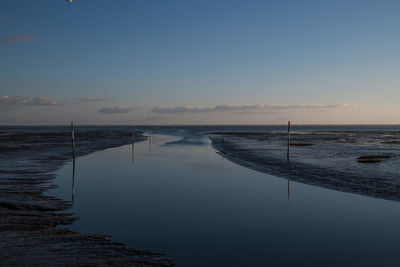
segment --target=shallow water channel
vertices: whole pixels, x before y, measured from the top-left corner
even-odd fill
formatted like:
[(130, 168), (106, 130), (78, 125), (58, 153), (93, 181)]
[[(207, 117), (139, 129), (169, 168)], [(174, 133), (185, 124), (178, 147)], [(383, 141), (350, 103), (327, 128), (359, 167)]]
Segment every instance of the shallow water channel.
[(72, 163), (63, 167), (55, 180), (58, 188), (48, 193), (66, 200), (74, 201), (73, 213), (80, 217), (74, 224), (66, 227), (80, 232), (110, 234), (116, 240), (135, 248), (165, 253), (179, 266), (300, 266), (304, 265), (333, 266), (360, 266), (397, 265), (400, 260), (400, 203), (329, 190), (297, 183), (251, 170), (234, 164), (220, 156), (211, 146), (207, 138), (200, 135), (201, 143), (179, 143), (180, 136), (155, 135), (154, 140), (102, 151), (77, 159), (74, 177)]

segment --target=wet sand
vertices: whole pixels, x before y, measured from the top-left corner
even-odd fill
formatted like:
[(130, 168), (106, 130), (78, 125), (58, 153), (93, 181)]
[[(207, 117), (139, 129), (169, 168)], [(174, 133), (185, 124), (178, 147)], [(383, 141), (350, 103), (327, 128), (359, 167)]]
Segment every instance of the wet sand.
[[(45, 191), (55, 186), (52, 182), (57, 170), (72, 159), (71, 136), (69, 132), (53, 130), (39, 131), (33, 130), (8, 131), (3, 129), (0, 133), (0, 259), (1, 265), (106, 265), (129, 266), (173, 266), (172, 261), (168, 259), (162, 254), (130, 248), (121, 243), (115, 242), (109, 236), (98, 234), (89, 234), (79, 233), (60, 228), (60, 226), (70, 224), (77, 219), (74, 215), (65, 211), (71, 207), (71, 202), (45, 195)], [(81, 156), (104, 149), (128, 144), (132, 142), (131, 132), (119, 130), (106, 129), (100, 130), (75, 131), (77, 156)], [(144, 141), (145, 137), (136, 132), (135, 142)]]

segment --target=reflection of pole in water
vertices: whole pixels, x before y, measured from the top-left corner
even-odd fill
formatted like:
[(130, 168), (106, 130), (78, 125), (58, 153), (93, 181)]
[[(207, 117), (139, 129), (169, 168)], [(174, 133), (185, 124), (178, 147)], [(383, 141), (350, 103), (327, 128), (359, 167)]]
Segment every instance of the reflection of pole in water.
[(132, 143), (132, 165), (134, 165), (134, 143)]
[(154, 127), (154, 131), (152, 134), (152, 143), (155, 144), (155, 137), (154, 133), (155, 131), (156, 132), (158, 127), (156, 127), (158, 126)]
[(290, 196), (291, 190), (290, 183), (290, 179), (288, 179), (288, 201), (290, 201)]
[(74, 124), (72, 120), (71, 125), (72, 145), (72, 153), (74, 163), (75, 161), (76, 154), (75, 145), (75, 141), (74, 128)]
[(132, 166), (134, 163), (134, 129), (132, 129)]
[(72, 186), (72, 202), (74, 202), (74, 198), (75, 184), (75, 176), (76, 158), (75, 141), (74, 128), (74, 124), (72, 120), (71, 125), (72, 142), (73, 158), (73, 169)]
[(290, 137), (291, 125), (289, 120), (288, 122), (288, 134), (287, 149), (287, 160), (291, 159), (290, 158), (290, 154), (289, 156), (290, 152)]
[(151, 155), (151, 139), (152, 139), (151, 135), (152, 135), (150, 131), (149, 136), (149, 155)]
[(73, 168), (72, 183), (72, 202), (74, 202), (75, 186), (75, 173), (76, 163), (74, 159), (73, 162)]

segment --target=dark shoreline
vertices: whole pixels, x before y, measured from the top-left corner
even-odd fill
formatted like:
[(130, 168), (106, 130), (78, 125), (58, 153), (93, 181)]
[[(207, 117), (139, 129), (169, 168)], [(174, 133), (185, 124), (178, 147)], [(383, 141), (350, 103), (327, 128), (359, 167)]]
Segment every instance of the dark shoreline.
[[(59, 130), (45, 130), (40, 132), (35, 129), (21, 130), (15, 131), (2, 129), (0, 136), (0, 259), (1, 265), (101, 265), (136, 266), (173, 266), (172, 262), (162, 254), (130, 248), (120, 243), (112, 241), (109, 236), (97, 234), (85, 234), (57, 228), (56, 226), (71, 224), (76, 218), (73, 214), (65, 212), (71, 206), (71, 202), (45, 195), (45, 191), (55, 186), (51, 181), (55, 176), (55, 172), (65, 164), (72, 160), (71, 137), (70, 132)], [(75, 132), (77, 152), (77, 156), (83, 156), (104, 149), (130, 144), (132, 140), (131, 132), (127, 131), (103, 128), (105, 129), (79, 130)], [(143, 141), (147, 138), (136, 131), (135, 142)]]

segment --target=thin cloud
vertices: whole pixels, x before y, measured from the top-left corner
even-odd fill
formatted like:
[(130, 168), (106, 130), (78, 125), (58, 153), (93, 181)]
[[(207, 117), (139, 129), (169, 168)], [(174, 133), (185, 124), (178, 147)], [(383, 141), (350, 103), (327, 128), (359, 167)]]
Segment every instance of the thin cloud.
[(179, 106), (177, 107), (155, 107), (152, 112), (157, 113), (194, 113), (209, 112), (214, 110), (211, 108), (199, 108), (188, 106)]
[(342, 109), (351, 108), (355, 107), (355, 105), (347, 104), (310, 104), (308, 105), (265, 105), (264, 108), (277, 109)]
[(25, 34), (23, 35), (14, 35), (6, 38), (0, 39), (0, 45), (4, 46), (12, 43), (19, 42), (24, 42), (32, 40), (37, 39), (37, 36), (32, 34)]
[(279, 110), (300, 109), (304, 110), (317, 109), (323, 109), (327, 110), (351, 108), (355, 107), (354, 105), (344, 104), (326, 104), (292, 105), (278, 105), (266, 104), (264, 105), (258, 104), (254, 105), (217, 105), (212, 108), (201, 108), (188, 106), (168, 107), (156, 107), (151, 111), (154, 113), (191, 113), (214, 112), (266, 112), (272, 110)]
[(34, 98), (29, 101), (28, 102), (29, 105), (40, 105), (40, 106), (44, 105), (48, 106), (53, 105), (57, 105), (58, 103), (54, 99), (46, 98)]
[(84, 98), (79, 98), (80, 101), (85, 102), (102, 102), (107, 101), (107, 99), (101, 98), (92, 98), (82, 97)]
[(98, 110), (99, 113), (110, 114), (121, 114), (128, 113), (134, 109), (132, 108), (126, 107), (114, 106), (112, 107), (104, 107)]
[(309, 104), (303, 105), (299, 104), (291, 105), (280, 105), (268, 104), (262, 105), (258, 104), (256, 105), (218, 105), (213, 108), (213, 110), (220, 111), (243, 111), (252, 110), (256, 111), (265, 110), (276, 110), (299, 109), (339, 109), (350, 108), (354, 107), (354, 105), (344, 104)]
[(49, 98), (34, 97), (34, 98), (27, 97), (21, 96), (9, 96), (5, 95), (7, 96), (0, 96), (0, 106), (7, 106), (26, 105), (43, 106), (58, 105), (57, 101), (53, 99)]
[(267, 106), (265, 105), (218, 105), (213, 108), (214, 111), (237, 111), (254, 110), (258, 110), (263, 109)]

